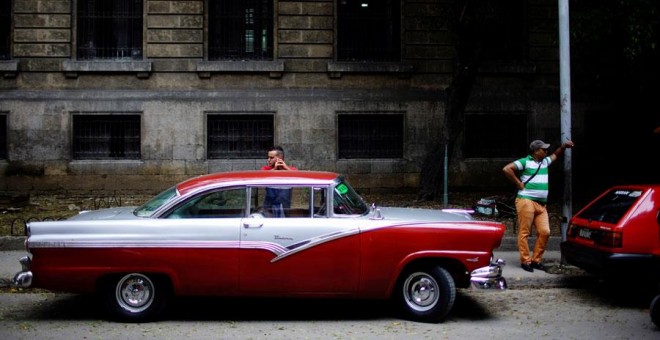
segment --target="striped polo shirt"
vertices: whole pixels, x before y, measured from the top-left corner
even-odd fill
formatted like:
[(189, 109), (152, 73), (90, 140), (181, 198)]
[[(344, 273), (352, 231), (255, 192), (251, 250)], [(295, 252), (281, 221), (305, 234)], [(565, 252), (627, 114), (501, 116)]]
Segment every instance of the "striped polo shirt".
[(542, 203), (546, 203), (549, 190), (549, 183), (548, 168), (552, 162), (550, 155), (541, 160), (540, 170), (538, 161), (537, 163), (531, 155), (524, 158), (519, 159), (513, 162), (520, 172), (520, 180), (524, 183), (532, 176), (536, 173), (538, 168), (538, 173), (526, 184), (524, 189), (518, 191), (517, 197), (530, 199)]

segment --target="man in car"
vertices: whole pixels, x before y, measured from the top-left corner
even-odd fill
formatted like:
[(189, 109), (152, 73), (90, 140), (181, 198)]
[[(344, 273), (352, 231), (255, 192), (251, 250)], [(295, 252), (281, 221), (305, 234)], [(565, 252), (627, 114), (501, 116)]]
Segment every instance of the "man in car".
[[(529, 146), (530, 155), (507, 164), (503, 169), (505, 177), (515, 184), (518, 190), (515, 201), (518, 220), (518, 232), (517, 243), (520, 254), (521, 267), (531, 273), (534, 269), (547, 270), (541, 261), (550, 235), (549, 217), (546, 207), (549, 188), (548, 168), (567, 148), (571, 148), (575, 145), (570, 139), (558, 147), (553, 153), (549, 153), (550, 145), (540, 140), (533, 140)], [(536, 227), (537, 238), (531, 257), (528, 241), (532, 224)]]

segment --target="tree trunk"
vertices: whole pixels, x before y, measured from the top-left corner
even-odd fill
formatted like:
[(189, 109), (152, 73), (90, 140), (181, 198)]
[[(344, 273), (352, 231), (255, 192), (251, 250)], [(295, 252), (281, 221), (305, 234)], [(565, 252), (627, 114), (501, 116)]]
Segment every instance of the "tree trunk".
[[(481, 38), (483, 30), (486, 26), (489, 10), (486, 6), (480, 7), (478, 2), (467, 0), (456, 0), (454, 4), (452, 17), (453, 19), (451, 27), (454, 34), (457, 53), (456, 65), (451, 85), (445, 91), (445, 112), (439, 144), (430, 145), (421, 170), (418, 200), (432, 200), (438, 197), (443, 186), (442, 178), (445, 160), (451, 161), (453, 157), (453, 151), (458, 139), (463, 131), (465, 116), (465, 109), (475, 81), (476, 73), (480, 63)], [(446, 148), (449, 157), (444, 157)]]

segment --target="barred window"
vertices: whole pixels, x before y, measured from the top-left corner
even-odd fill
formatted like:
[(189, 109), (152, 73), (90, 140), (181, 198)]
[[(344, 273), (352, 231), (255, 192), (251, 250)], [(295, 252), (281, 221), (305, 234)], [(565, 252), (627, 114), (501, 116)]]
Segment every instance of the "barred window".
[(141, 155), (140, 149), (141, 145), (141, 128), (140, 115), (121, 114), (109, 115), (101, 115), (91, 114), (87, 115), (77, 114), (73, 116), (73, 158), (77, 160), (101, 160), (118, 159), (135, 160), (140, 159)]
[(404, 120), (403, 114), (338, 114), (338, 154), (340, 159), (369, 158), (403, 158), (403, 142)]
[(11, 33), (11, 27), (12, 1), (0, 1), (0, 60), (10, 60)]
[(0, 114), (0, 159), (7, 159), (7, 115), (5, 114)]
[(525, 53), (526, 21), (525, 11), (526, 1), (520, 0), (510, 0), (506, 1), (500, 1), (491, 4), (491, 17), (489, 22), (493, 23), (484, 32), (484, 36), (482, 41), (483, 45), (481, 52), (483, 60), (487, 61), (512, 62), (518, 62), (525, 61), (526, 57)]
[(274, 116), (271, 114), (209, 114), (207, 117), (207, 159), (236, 158), (263, 158), (266, 150), (274, 144)]
[(523, 113), (481, 113), (477, 114), (466, 114), (465, 121), (465, 158), (503, 158), (520, 157), (525, 155), (529, 141), (527, 141), (527, 115)]
[(273, 60), (273, 0), (209, 0), (209, 60)]
[(400, 35), (400, 0), (341, 0), (338, 4), (337, 31), (337, 59), (341, 61), (400, 61), (401, 40)]
[(142, 60), (143, 28), (143, 0), (78, 0), (77, 43), (77, 58), (81, 60), (119, 60), (123, 59), (134, 60)]

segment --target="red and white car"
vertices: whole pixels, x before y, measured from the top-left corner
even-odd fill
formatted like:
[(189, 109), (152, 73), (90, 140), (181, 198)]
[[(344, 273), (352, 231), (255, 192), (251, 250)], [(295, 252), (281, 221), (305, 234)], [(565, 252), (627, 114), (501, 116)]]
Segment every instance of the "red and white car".
[(15, 275), (13, 282), (16, 287), (35, 287), (64, 292), (101, 294), (111, 317), (122, 321), (139, 322), (155, 320), (172, 296), (285, 297), (391, 299), (405, 318), (426, 322), (438, 322), (444, 319), (454, 304), (456, 289), (472, 286), (505, 290), (506, 282), (502, 275), (503, 261), (492, 259), (492, 251), (499, 246), (505, 229), (501, 223), (474, 220), (467, 211), (444, 211), (404, 208), (369, 207), (344, 179), (336, 173), (307, 171), (245, 171), (211, 174), (190, 179), (164, 191), (140, 207), (123, 207), (84, 212), (67, 220), (28, 223), (26, 245), (29, 255), (21, 259), (23, 270)]

